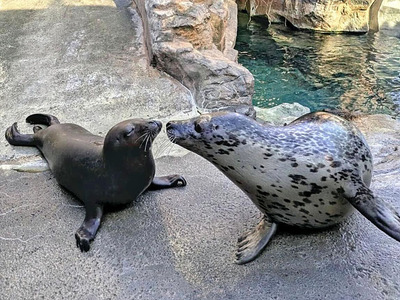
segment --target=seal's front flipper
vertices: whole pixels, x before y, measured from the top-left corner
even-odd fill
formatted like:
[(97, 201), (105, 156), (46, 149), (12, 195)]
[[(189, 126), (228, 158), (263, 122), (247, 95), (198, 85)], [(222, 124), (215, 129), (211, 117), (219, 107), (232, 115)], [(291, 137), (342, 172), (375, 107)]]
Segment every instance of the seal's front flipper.
[(244, 264), (249, 262), (255, 259), (262, 251), (266, 246), (271, 239), (275, 235), (277, 228), (277, 223), (269, 223), (264, 217), (257, 225), (254, 229), (242, 235), (238, 240), (238, 247), (236, 255), (236, 264)]
[(345, 191), (345, 196), (348, 201), (369, 220), (380, 229), (396, 240), (400, 242), (400, 215), (388, 204), (382, 201), (381, 199), (374, 197), (372, 191), (361, 182), (359, 185), (349, 191)]
[(86, 205), (86, 215), (84, 221), (81, 226), (77, 231), (75, 235), (77, 247), (83, 252), (83, 251), (87, 252), (90, 248), (90, 242), (93, 241), (97, 231), (100, 225), (101, 219), (103, 212), (103, 207), (98, 205)]
[(155, 190), (168, 188), (177, 187), (181, 187), (186, 186), (187, 183), (185, 179), (180, 175), (171, 175), (167, 176), (159, 177), (154, 177), (154, 178), (148, 189), (149, 190)]
[(17, 123), (14, 123), (13, 125), (8, 128), (7, 129), (5, 133), (5, 137), (10, 144), (16, 146), (35, 146), (35, 144), (34, 139), (32, 134), (21, 134), (18, 129), (17, 127)]

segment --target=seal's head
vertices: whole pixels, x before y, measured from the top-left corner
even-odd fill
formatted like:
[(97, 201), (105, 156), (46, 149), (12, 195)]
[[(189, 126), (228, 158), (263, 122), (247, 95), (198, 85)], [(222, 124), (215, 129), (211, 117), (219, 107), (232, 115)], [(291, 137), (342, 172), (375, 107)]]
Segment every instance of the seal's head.
[(147, 152), (151, 149), (152, 143), (155, 138), (161, 130), (162, 124), (160, 121), (139, 119), (131, 119), (119, 123), (112, 127), (107, 134), (105, 138), (104, 144), (104, 148), (114, 151), (123, 151), (125, 150), (130, 152), (135, 151)]
[(250, 118), (240, 114), (231, 112), (216, 112), (208, 114), (203, 114), (195, 118), (183, 121), (172, 121), (167, 124), (167, 135), (172, 142), (177, 144), (206, 158), (212, 157), (216, 150), (218, 154), (227, 154), (234, 151), (234, 148), (247, 143), (246, 136), (250, 136), (245, 132), (252, 132), (259, 126), (255, 121)]

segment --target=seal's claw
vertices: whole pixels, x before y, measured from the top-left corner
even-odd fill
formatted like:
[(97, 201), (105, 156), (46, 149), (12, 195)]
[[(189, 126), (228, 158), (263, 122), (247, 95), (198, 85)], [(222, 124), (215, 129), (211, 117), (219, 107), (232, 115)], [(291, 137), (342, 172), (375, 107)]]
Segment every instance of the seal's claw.
[(181, 175), (176, 174), (168, 176), (169, 182), (171, 187), (177, 187), (186, 186), (186, 181)]
[(238, 242), (238, 247), (240, 248), (246, 246), (248, 243), (249, 245), (250, 239), (245, 239), (240, 242)]
[(88, 252), (90, 249), (90, 245), (88, 240), (82, 240), (80, 246), (81, 251), (84, 252)]
[(86, 252), (90, 250), (90, 241), (94, 240), (93, 239), (88, 231), (83, 228), (79, 228), (75, 235), (75, 237), (77, 246), (81, 251), (82, 252)]
[(179, 187), (183, 187), (187, 185), (187, 183), (183, 176), (176, 174), (172, 175), (171, 175), (160, 177), (154, 177), (151, 185), (149, 186), (149, 190), (155, 190), (168, 188)]
[(187, 185), (187, 181), (180, 175), (174, 175), (176, 176), (173, 183), (176, 187), (182, 187)]

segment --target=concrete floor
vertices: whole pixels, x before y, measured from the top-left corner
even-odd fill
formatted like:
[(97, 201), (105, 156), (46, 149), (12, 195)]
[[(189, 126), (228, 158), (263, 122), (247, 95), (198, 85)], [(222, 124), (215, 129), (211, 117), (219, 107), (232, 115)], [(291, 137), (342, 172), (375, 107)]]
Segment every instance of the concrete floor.
[[(82, 253), (76, 248), (74, 234), (84, 218), (84, 210), (76, 199), (58, 186), (50, 172), (31, 173), (14, 171), (10, 168), (41, 160), (34, 149), (8, 146), (6, 140), (0, 139), (0, 299), (242, 299), (400, 299), (400, 244), (381, 232), (357, 212), (339, 226), (323, 232), (301, 233), (281, 232), (257, 260), (245, 266), (233, 264), (237, 237), (257, 223), (260, 213), (246, 196), (213, 166), (194, 154), (178, 157), (165, 156), (157, 159), (157, 174), (181, 173), (188, 181), (188, 187), (146, 193), (124, 210), (107, 213), (89, 253)], [(111, 1), (49, 1), (41, 0), (22, 1), (3, 1), (0, 7), (0, 128), (4, 129), (15, 121), (22, 122), (27, 115), (34, 112), (51, 112), (62, 120), (81, 124), (93, 132), (103, 134), (118, 121), (134, 116), (140, 116), (165, 120), (181, 113), (192, 114), (191, 97), (184, 88), (168, 77), (147, 67), (140, 40), (141, 32), (137, 16), (133, 16), (132, 25), (126, 12), (116, 9)], [(372, 188), (379, 195), (399, 209), (400, 187), (398, 182), (387, 182), (389, 174), (378, 167)]]
[(75, 246), (74, 233), (84, 218), (84, 210), (76, 200), (57, 185), (50, 172), (32, 174), (9, 171), (1, 171), (0, 260), (2, 299), (239, 299), (400, 299), (399, 280), (399, 244), (382, 233), (357, 212), (344, 223), (327, 231), (304, 234), (281, 233), (271, 243), (267, 249), (256, 261), (244, 266), (233, 263), (237, 236), (257, 223), (260, 215), (250, 200), (214, 167), (195, 155), (190, 154), (182, 158), (165, 157), (157, 161), (158, 174), (182, 173), (188, 181), (188, 187), (146, 193), (130, 206), (124, 210), (107, 214), (89, 253), (81, 253)]

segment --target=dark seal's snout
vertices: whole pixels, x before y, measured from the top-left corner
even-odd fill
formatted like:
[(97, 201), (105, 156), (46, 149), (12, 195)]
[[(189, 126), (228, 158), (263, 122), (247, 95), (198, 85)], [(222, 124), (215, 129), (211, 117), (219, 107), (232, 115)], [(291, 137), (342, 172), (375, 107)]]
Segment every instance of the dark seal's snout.
[(162, 127), (162, 122), (161, 122), (157, 120), (151, 120), (150, 122), (149, 120), (147, 127), (148, 125), (149, 130), (153, 131), (151, 132), (156, 132), (157, 134), (161, 131)]

